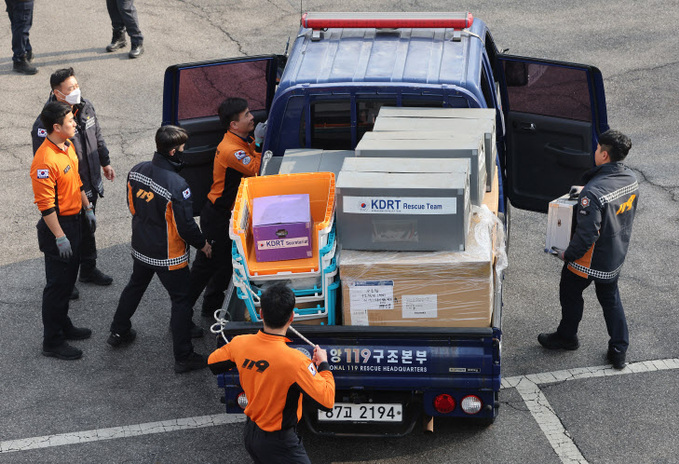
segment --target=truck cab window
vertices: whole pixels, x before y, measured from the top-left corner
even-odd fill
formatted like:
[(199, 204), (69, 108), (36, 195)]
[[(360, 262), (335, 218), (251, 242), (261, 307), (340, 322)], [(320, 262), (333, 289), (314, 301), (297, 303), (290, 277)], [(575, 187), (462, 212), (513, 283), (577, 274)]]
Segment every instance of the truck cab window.
[(251, 111), (266, 111), (267, 91), (266, 77), (267, 73), (267, 61), (251, 61), (249, 62), (235, 63), (183, 69), (180, 74), (177, 99), (177, 117), (179, 121), (196, 118), (216, 116), (219, 104), (228, 97), (237, 96), (247, 99)]
[(546, 64), (528, 63), (517, 61), (504, 61), (504, 70), (507, 82), (507, 91), (509, 106), (508, 111), (536, 114), (586, 122), (592, 122), (592, 114), (588, 75), (586, 70)]
[(373, 128), (375, 120), (382, 106), (395, 106), (397, 105), (395, 98), (391, 99), (369, 100), (357, 101), (357, 141), (359, 141), (365, 132), (371, 131)]
[[(352, 149), (351, 138), (351, 105), (350, 100), (345, 100), (318, 101), (311, 104), (311, 121), (313, 121), (310, 129), (311, 141), (310, 148), (318, 148), (332, 150)], [(302, 121), (306, 120), (303, 113)]]

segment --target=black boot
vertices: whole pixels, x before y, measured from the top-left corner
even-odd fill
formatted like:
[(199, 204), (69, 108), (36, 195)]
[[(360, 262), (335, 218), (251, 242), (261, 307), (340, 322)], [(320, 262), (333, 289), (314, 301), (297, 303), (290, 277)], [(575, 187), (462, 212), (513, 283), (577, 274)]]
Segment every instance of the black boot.
[(106, 48), (106, 52), (112, 52), (123, 48), (126, 46), (125, 33), (125, 29), (119, 31), (113, 31), (112, 41)]
[(109, 276), (100, 271), (96, 266), (81, 266), (80, 270), (79, 281), (85, 283), (92, 283), (99, 286), (106, 286), (111, 285), (113, 279)]
[(30, 64), (26, 58), (24, 57), (21, 61), (17, 61), (13, 63), (13, 69), (14, 71), (22, 74), (31, 75), (38, 73), (38, 69)]
[(128, 55), (130, 59), (138, 58), (139, 56), (143, 54), (144, 50), (143, 44), (139, 43), (140, 44), (133, 44), (131, 45), (131, 49)]

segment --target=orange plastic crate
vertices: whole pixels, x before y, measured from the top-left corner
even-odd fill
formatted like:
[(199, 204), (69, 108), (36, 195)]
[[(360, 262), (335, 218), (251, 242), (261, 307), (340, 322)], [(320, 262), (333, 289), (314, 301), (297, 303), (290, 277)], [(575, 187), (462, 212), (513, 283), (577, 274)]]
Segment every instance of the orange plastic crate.
[[(319, 250), (327, 244), (328, 235), (333, 225), (335, 206), (335, 175), (329, 172), (307, 173), (284, 174), (243, 178), (239, 187), (233, 210), (230, 227), (230, 237), (236, 243), (239, 253), (246, 259), (250, 277), (283, 274), (310, 273), (321, 273)], [(252, 203), (254, 198), (277, 195), (300, 194), (309, 194), (311, 215), (314, 225), (315, 232), (312, 236), (312, 244), (313, 256), (309, 258), (268, 262), (260, 262), (256, 261), (251, 219)]]

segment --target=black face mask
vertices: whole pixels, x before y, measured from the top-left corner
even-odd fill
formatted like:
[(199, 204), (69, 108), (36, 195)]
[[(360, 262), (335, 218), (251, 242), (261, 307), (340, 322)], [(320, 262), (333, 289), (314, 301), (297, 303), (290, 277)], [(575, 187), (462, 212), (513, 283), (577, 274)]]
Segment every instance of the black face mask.
[(184, 165), (183, 158), (183, 151), (175, 151), (174, 155), (170, 156), (169, 154), (165, 154), (161, 153), (161, 157), (162, 156), (172, 165), (173, 169), (177, 172), (181, 171)]

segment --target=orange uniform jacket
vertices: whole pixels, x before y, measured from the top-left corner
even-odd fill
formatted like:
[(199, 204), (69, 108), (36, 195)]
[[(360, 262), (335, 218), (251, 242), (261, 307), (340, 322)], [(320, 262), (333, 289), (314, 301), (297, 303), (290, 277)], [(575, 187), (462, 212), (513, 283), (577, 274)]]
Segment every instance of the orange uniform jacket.
[(246, 140), (231, 132), (227, 132), (217, 148), (213, 168), (213, 184), (207, 198), (217, 207), (231, 211), (242, 177), (249, 177), (258, 175), (261, 161), (261, 154), (255, 151), (255, 143), (250, 137)]
[(70, 216), (78, 214), (83, 206), (81, 192), (83, 186), (78, 171), (78, 158), (71, 143), (66, 140), (66, 151), (61, 149), (46, 137), (44, 142), (37, 150), (33, 159), (30, 172), (35, 202), (43, 216), (56, 212), (60, 216)]
[(327, 362), (321, 363), (317, 370), (314, 363), (303, 353), (286, 345), (290, 340), (283, 336), (270, 334), (260, 331), (256, 334), (241, 335), (212, 353), (207, 362), (214, 374), (223, 373), (237, 366), (241, 384), (249, 401), (244, 413), (264, 431), (274, 431), (294, 427), (301, 418), (302, 412), (302, 392), (324, 407), (330, 408), (334, 405), (335, 389), (334, 379)]

